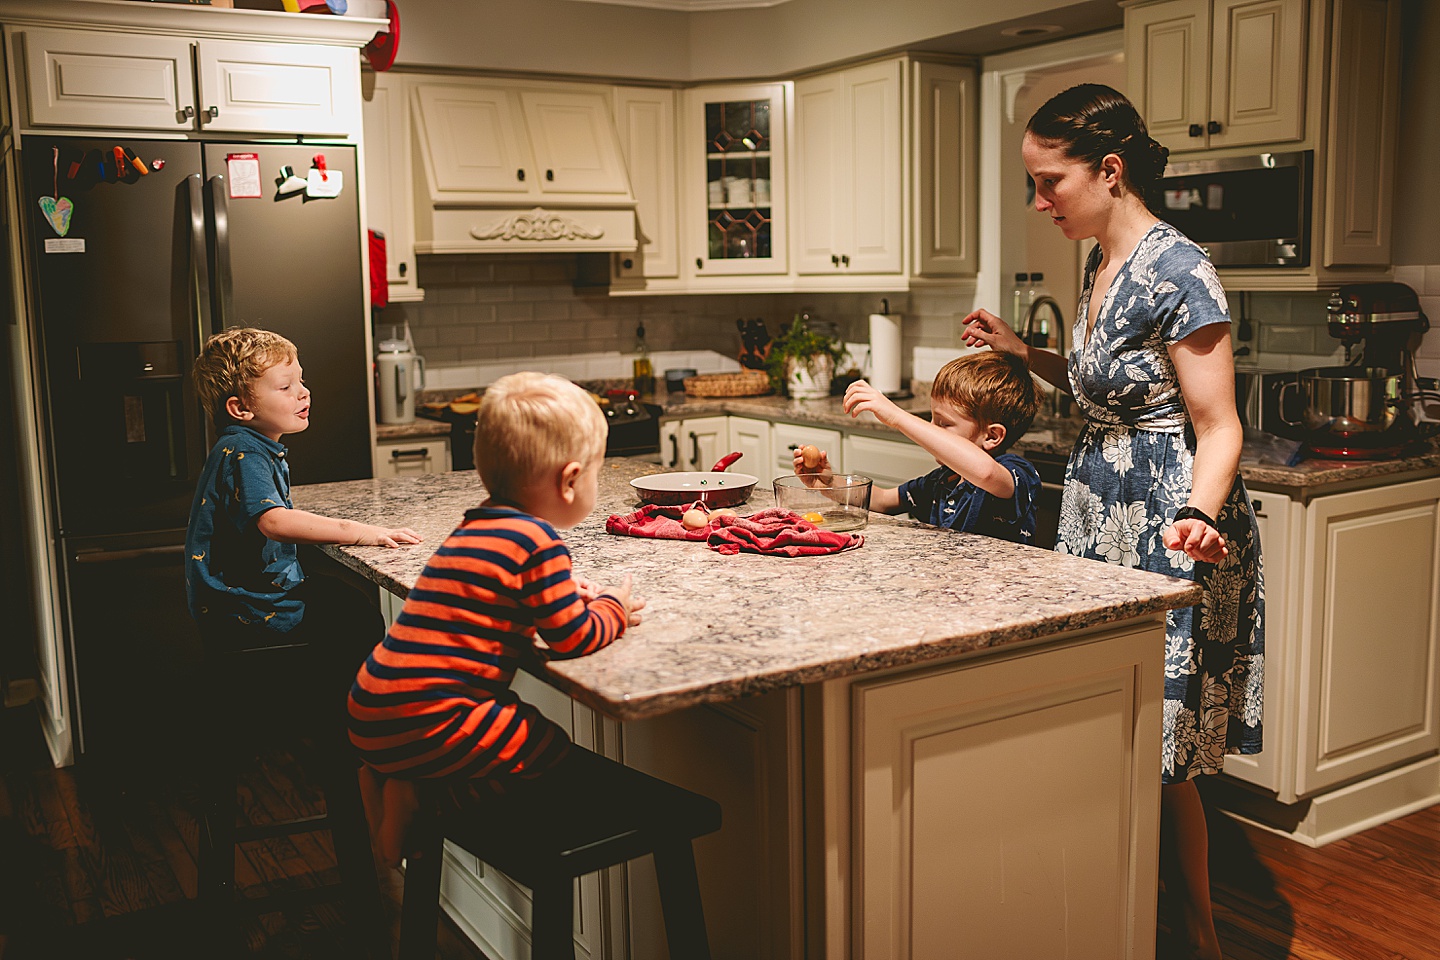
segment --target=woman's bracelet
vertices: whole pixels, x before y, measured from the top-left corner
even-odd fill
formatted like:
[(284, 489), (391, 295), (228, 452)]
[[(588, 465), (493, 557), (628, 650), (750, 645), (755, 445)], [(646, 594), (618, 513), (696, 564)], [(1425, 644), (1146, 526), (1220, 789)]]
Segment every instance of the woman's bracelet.
[(1187, 519), (1192, 519), (1199, 520), (1206, 524), (1212, 528), (1218, 530), (1218, 526), (1215, 520), (1200, 510), (1192, 506), (1186, 505), (1179, 509), (1172, 520), (1172, 524)]

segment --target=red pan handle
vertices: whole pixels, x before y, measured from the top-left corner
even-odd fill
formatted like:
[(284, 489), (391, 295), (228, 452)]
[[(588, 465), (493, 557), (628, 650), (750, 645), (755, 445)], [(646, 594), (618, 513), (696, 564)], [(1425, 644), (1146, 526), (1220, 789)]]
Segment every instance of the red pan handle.
[(712, 468), (712, 472), (722, 472), (743, 456), (742, 452), (737, 451), (729, 454), (719, 460)]

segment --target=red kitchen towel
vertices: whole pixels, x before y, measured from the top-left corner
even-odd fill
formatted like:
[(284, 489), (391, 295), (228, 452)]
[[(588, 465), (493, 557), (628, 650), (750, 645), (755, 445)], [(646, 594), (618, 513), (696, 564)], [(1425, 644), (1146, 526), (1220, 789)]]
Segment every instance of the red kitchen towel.
[(864, 536), (822, 530), (793, 512), (773, 508), (760, 511), (748, 517), (725, 515), (713, 517), (705, 527), (687, 531), (679, 519), (689, 507), (646, 505), (633, 513), (607, 517), (606, 530), (611, 534), (663, 539), (705, 540), (710, 548), (725, 555), (747, 552), (790, 557), (832, 554), (862, 546)]
[(709, 532), (709, 526), (687, 531), (680, 519), (689, 506), (662, 506), (650, 504), (642, 507), (633, 513), (624, 515), (611, 515), (606, 522), (606, 530), (610, 534), (662, 539), (705, 540)]
[(708, 540), (709, 547), (724, 555), (745, 552), (791, 557), (824, 555), (860, 547), (864, 541), (863, 535), (823, 530), (791, 511), (770, 508), (746, 517), (722, 516), (711, 522)]
[(384, 235), (374, 230), (370, 230), (368, 241), (372, 309), (381, 309), (388, 305), (388, 272), (386, 241)]

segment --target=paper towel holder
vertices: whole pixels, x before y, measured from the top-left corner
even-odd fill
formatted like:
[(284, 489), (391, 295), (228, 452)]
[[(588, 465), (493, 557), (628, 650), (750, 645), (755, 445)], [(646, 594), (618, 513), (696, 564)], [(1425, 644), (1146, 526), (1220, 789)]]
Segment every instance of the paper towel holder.
[[(903, 400), (913, 398), (912, 390), (906, 388), (903, 381), (898, 381), (901, 385), (896, 389), (882, 392), (884, 396), (892, 400)], [(889, 317), (890, 311), (888, 298), (882, 298), (881, 316)], [(875, 356), (872, 342), (871, 348), (867, 352), (867, 360), (873, 362)], [(897, 316), (895, 330), (898, 337), (899, 329), (898, 323), (899, 319)], [(873, 376), (874, 372), (873, 367), (869, 372)], [(872, 324), (872, 340), (873, 340), (874, 328)]]

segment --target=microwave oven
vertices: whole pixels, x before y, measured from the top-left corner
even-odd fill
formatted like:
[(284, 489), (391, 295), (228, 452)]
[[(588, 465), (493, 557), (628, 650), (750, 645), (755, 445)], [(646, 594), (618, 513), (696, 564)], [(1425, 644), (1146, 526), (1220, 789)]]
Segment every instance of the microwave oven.
[(1183, 160), (1170, 163), (1147, 200), (1153, 212), (1202, 247), (1217, 267), (1304, 267), (1310, 264), (1313, 150), (1212, 159)]

